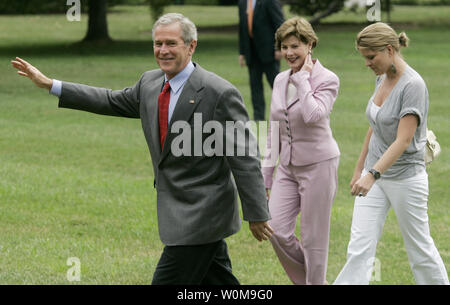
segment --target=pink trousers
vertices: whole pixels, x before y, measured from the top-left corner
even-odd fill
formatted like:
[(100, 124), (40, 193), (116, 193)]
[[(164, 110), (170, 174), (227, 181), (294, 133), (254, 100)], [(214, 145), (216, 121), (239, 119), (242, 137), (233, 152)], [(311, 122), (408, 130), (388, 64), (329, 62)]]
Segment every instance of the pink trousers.
[[(337, 188), (337, 172), (339, 161), (339, 156), (332, 159), (305, 166), (296, 166), (290, 165), (286, 167), (280, 164), (277, 170), (275, 180), (270, 194), (269, 207), (272, 219), (269, 223), (274, 230), (271, 242), (280, 261), (288, 276), (294, 284), (305, 285), (303, 284), (321, 285), (325, 283), (328, 258), (329, 237), (331, 209)], [(295, 233), (297, 217), (300, 213), (300, 242)]]

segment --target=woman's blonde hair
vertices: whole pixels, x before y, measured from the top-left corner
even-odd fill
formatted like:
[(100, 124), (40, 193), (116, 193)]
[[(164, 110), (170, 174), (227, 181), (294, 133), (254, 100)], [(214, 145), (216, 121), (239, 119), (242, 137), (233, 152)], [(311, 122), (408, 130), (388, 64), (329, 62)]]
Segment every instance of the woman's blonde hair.
[(400, 47), (408, 47), (409, 43), (409, 39), (404, 31), (399, 34), (397, 34), (394, 29), (385, 23), (381, 22), (377, 22), (368, 26), (358, 33), (356, 40), (356, 47), (358, 50), (362, 48), (369, 49), (373, 51), (381, 51), (385, 49), (387, 45), (391, 45), (396, 52), (400, 52)]
[(285, 21), (277, 30), (275, 34), (275, 49), (280, 51), (282, 41), (292, 35), (296, 37), (305, 44), (312, 42), (312, 48), (315, 48), (319, 40), (314, 31), (310, 23), (306, 19), (299, 17), (294, 17)]

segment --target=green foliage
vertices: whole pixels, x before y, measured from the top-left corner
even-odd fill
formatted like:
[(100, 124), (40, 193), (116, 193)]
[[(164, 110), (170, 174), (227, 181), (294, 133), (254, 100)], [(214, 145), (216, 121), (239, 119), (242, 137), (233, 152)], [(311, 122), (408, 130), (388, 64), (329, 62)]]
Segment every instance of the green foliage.
[[(60, 13), (66, 13), (68, 9), (71, 5), (67, 5), (67, 0), (17, 0), (13, 1), (9, 0), (0, 0), (0, 14), (37, 14)], [(126, 4), (130, 2), (135, 2), (138, 0), (108, 0), (107, 3), (110, 8), (111, 6)], [(81, 8), (81, 12), (87, 12), (88, 6), (89, 1), (85, 0), (80, 0)]]
[[(344, 8), (344, 4), (346, 0), (319, 0), (321, 1), (313, 0), (289, 0), (284, 2), (290, 5), (290, 10), (293, 14), (311, 16), (316, 16), (322, 14), (326, 17), (327, 16), (336, 13), (340, 11)], [(380, 2), (382, 11), (388, 11), (388, 8), (392, 9), (392, 1), (383, 0)], [(348, 9), (355, 12), (357, 12), (356, 7)]]
[(0, 0), (0, 14), (24, 14), (47, 13), (59, 13), (67, 11), (68, 6), (66, 5), (66, 1), (50, 0), (18, 0), (14, 1), (6, 0)]
[(238, 5), (239, 0), (218, 0), (218, 5), (230, 6), (233, 5)]
[(182, 5), (193, 5), (212, 6), (218, 6), (216, 5), (223, 6), (233, 6), (238, 4), (238, 0), (173, 0), (173, 4)]
[(219, 1), (220, 0), (184, 0), (179, 4), (190, 5), (200, 5), (205, 6), (214, 5), (218, 5)]
[(291, 12), (295, 14), (302, 15), (312, 16), (318, 13), (324, 12), (329, 8), (331, 4), (336, 4), (336, 9), (339, 10), (343, 8), (345, 0), (323, 0), (319, 1), (313, 0), (291, 0), (289, 1), (284, 1), (289, 4), (290, 4), (290, 8)]
[(450, 0), (391, 0), (393, 4), (398, 5), (414, 5), (433, 6), (446, 5), (450, 5)]

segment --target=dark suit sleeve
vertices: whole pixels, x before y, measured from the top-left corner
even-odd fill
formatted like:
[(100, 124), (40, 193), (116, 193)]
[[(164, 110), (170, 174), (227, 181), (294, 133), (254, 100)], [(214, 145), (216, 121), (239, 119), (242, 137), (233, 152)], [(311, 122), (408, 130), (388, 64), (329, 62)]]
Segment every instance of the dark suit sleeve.
[[(242, 206), (244, 220), (249, 221), (266, 221), (270, 219), (265, 191), (264, 182), (261, 171), (261, 167), (256, 138), (245, 124), (249, 119), (241, 97), (237, 89), (230, 87), (221, 94), (215, 112), (215, 120), (221, 122), (223, 126), (225, 136), (224, 143), (224, 154), (230, 167), (232, 173), (235, 180)], [(227, 128), (226, 125), (234, 125), (234, 129)], [(237, 130), (237, 136), (235, 141), (234, 130)]]
[(246, 20), (243, 20), (244, 16), (243, 10), (244, 11), (245, 10), (243, 7), (243, 0), (240, 0), (238, 5), (239, 23), (239, 54), (244, 56), (245, 52), (244, 40), (245, 36), (244, 29), (243, 27), (247, 25), (246, 22)]
[(269, 3), (269, 10), (268, 10), (273, 28), (274, 32), (279, 28), (284, 21), (284, 16), (280, 2), (278, 0), (274, 0), (272, 1), (268, 1)]
[(63, 82), (61, 96), (59, 100), (59, 107), (86, 111), (98, 114), (123, 117), (138, 118), (140, 117), (139, 108), (139, 94), (142, 77), (135, 86), (123, 89), (124, 90), (114, 90), (67, 82)]

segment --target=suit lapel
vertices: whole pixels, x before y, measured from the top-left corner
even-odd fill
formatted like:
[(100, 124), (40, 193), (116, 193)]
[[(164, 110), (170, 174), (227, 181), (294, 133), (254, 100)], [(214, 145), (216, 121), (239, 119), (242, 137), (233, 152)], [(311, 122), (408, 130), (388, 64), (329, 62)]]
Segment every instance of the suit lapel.
[(323, 74), (324, 67), (321, 64), (318, 59), (313, 60), (314, 65), (313, 67), (310, 78), (311, 82), (311, 86), (314, 90), (318, 79), (320, 79)]
[(262, 6), (262, 0), (260, 0), (256, 2), (253, 12), (253, 21), (252, 19), (253, 29), (255, 26), (255, 16), (258, 15), (260, 10)]
[(287, 99), (287, 95), (288, 85), (290, 74), (290, 70), (280, 81), (280, 88), (282, 88), (281, 93), (282, 108), (284, 109), (288, 109), (291, 105), (295, 103), (298, 99), (297, 95), (295, 95), (293, 99), (289, 101)]
[[(202, 84), (201, 75), (203, 69), (196, 63), (196, 69), (192, 73), (186, 82), (179, 97), (170, 121), (168, 127), (168, 132), (165, 141), (163, 149), (159, 161), (159, 165), (168, 154), (170, 150), (171, 142), (178, 134), (172, 134), (170, 131), (172, 126), (174, 122), (179, 121), (189, 121), (195, 110), (201, 101), (201, 97), (200, 92), (204, 87)], [(159, 138), (159, 126), (158, 128), (158, 140)]]
[(149, 89), (148, 94), (150, 102), (147, 105), (147, 109), (148, 115), (150, 119), (149, 122), (150, 128), (149, 132), (151, 136), (152, 146), (154, 147), (154, 151), (156, 160), (160, 159), (161, 149), (160, 145), (159, 124), (159, 119), (158, 114), (159, 110), (158, 105), (158, 98), (161, 91), (162, 85), (164, 81), (164, 74), (162, 74), (149, 83)]
[[(298, 95), (296, 93), (293, 98), (291, 100), (287, 101), (287, 103), (286, 108), (288, 109), (297, 102), (299, 101)], [(288, 84), (286, 84), (286, 91), (287, 93), (288, 88)], [(287, 98), (287, 94), (286, 93), (286, 98)]]

